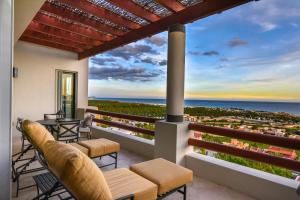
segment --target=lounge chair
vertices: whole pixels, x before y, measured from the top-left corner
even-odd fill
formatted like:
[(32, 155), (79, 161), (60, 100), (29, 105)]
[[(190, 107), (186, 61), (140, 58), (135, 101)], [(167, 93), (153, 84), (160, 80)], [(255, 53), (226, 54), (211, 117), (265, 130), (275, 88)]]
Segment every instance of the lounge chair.
[[(119, 143), (103, 138), (98, 138), (100, 139), (95, 139), (83, 141), (80, 141), (76, 143), (68, 143), (78, 149), (85, 154), (91, 158), (100, 158), (100, 159), (104, 156), (108, 156), (114, 159), (115, 160), (111, 163), (99, 166), (100, 167), (106, 167), (112, 165), (116, 168), (117, 168), (118, 161), (117, 163), (118, 154), (119, 150), (120, 152), (120, 147)], [(36, 146), (40, 146), (45, 143), (45, 141), (51, 140), (55, 140), (55, 139), (45, 127), (40, 124), (36, 122), (32, 122), (28, 120), (23, 121), (23, 126), (24, 134), (25, 134), (27, 138), (35, 138), (36, 136), (36, 140), (32, 140), (33, 145)], [(39, 145), (35, 144), (38, 140)]]
[[(169, 195), (178, 190), (184, 194), (184, 199), (186, 199), (186, 184), (192, 182), (192, 171), (189, 170), (163, 159), (157, 159), (138, 164), (138, 166), (134, 165), (131, 168), (140, 172), (135, 172), (128, 169), (116, 169), (102, 173), (95, 163), (90, 160), (88, 156), (78, 149), (71, 145), (58, 142), (51, 139), (49, 135), (39, 134), (41, 136), (37, 138), (31, 138), (33, 144), (35, 144), (48, 168), (53, 177), (70, 193), (72, 197), (79, 200), (83, 200), (87, 199), (92, 200), (132, 199), (143, 200), (161, 199)], [(141, 176), (142, 172), (148, 169), (148, 167), (154, 164), (157, 166), (152, 166), (152, 171), (161, 175), (163, 175), (155, 180), (155, 175), (151, 180), (151, 176), (147, 178), (146, 173)], [(183, 191), (179, 190), (183, 188)]]

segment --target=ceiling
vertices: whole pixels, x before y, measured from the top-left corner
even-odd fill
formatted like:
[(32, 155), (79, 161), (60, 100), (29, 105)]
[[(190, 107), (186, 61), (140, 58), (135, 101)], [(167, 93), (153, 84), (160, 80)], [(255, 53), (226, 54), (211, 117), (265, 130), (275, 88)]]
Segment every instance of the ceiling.
[(78, 59), (83, 59), (127, 44), (153, 35), (166, 30), (170, 25), (178, 23), (185, 24), (208, 16), (251, 1), (252, 0), (46, 0), (22, 35), (20, 40), (41, 45), (78, 53)]

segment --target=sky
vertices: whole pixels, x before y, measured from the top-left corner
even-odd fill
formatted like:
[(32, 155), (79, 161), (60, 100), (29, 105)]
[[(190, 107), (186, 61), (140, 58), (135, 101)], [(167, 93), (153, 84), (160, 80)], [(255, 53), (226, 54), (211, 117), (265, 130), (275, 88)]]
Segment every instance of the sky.
[[(247, 100), (278, 101), (293, 101), (300, 102), (300, 0), (262, 0), (257, 2), (252, 2), (186, 25), (186, 54), (185, 99)], [(90, 58), (89, 63), (89, 96), (105, 98), (165, 98), (166, 94), (167, 46), (167, 31), (159, 34)]]

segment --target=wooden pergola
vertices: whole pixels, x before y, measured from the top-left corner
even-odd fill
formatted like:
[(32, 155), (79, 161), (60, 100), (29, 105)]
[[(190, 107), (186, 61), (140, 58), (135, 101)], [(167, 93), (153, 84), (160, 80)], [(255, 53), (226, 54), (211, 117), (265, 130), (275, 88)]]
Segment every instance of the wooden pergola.
[(46, 46), (74, 52), (78, 53), (78, 59), (83, 59), (130, 43), (161, 32), (166, 30), (171, 25), (179, 23), (184, 24), (189, 23), (194, 21), (228, 9), (252, 1), (250, 0), (47, 0), (45, 2), (22, 35), (20, 40)]

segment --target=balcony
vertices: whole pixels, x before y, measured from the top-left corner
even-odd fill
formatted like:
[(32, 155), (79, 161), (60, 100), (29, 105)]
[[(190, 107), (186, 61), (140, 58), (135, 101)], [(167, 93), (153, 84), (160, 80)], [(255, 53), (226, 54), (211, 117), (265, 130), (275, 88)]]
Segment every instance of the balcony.
[[(32, 186), (19, 192), (19, 197), (15, 197), (16, 182), (12, 182), (12, 193), (10, 186), (11, 181), (12, 153), (18, 152), (20, 148), (20, 135), (15, 129), (17, 118), (21, 117), (35, 121), (41, 119), (44, 113), (54, 113), (61, 108), (62, 96), (59, 80), (61, 72), (72, 73), (77, 79), (73, 85), (77, 93), (74, 97), (73, 113), (77, 110), (76, 117), (82, 119), (87, 112), (97, 115), (92, 128), (92, 134), (94, 138), (105, 138), (118, 142), (121, 146), (119, 167), (128, 168), (129, 165), (159, 157), (164, 158), (172, 162), (190, 169), (194, 174), (194, 182), (188, 186), (188, 199), (218, 199), (222, 200), (237, 199), (290, 200), (299, 199), (299, 182), (289, 179), (196, 153), (192, 150), (196, 148), (203, 148), (274, 165), (299, 172), (300, 168), (299, 161), (279, 157), (259, 152), (254, 152), (220, 144), (195, 139), (191, 137), (193, 131), (201, 131), (217, 135), (263, 143), (292, 149), (300, 151), (300, 140), (284, 138), (274, 136), (260, 135), (228, 129), (209, 127), (184, 121), (185, 28), (183, 24), (215, 14), (251, 1), (247, 0), (174, 1), (149, 1), (153, 5), (150, 9), (140, 1), (125, 1), (109, 0), (116, 6), (107, 6), (107, 1), (99, 1), (102, 6), (96, 5), (96, 1), (60, 0), (56, 1), (32, 0), (15, 0), (15, 7), (12, 0), (5, 0), (0, 3), (1, 50), (0, 69), (1, 100), (0, 105), (1, 118), (0, 125), (1, 143), (0, 147), (1, 161), (0, 199), (32, 199), (36, 194), (36, 188)], [(167, 96), (167, 108), (164, 114), (167, 118), (161, 119), (107, 112), (88, 108), (88, 57), (110, 50), (167, 30), (168, 33)], [(103, 116), (152, 124), (155, 129), (150, 130), (119, 121), (107, 120)], [(33, 184), (32, 176), (37, 173), (29, 173), (20, 177), (21, 186), (29, 186)], [(127, 134), (118, 129), (146, 135), (154, 139), (150, 140)], [(166, 199), (182, 199), (177, 193)], [(39, 167), (39, 163), (35, 162), (31, 167)], [(104, 128), (96, 124), (104, 125), (110, 128)], [(14, 79), (10, 80), (12, 70)], [(101, 160), (95, 160), (99, 165)], [(11, 12), (14, 6), (15, 12)], [(112, 169), (108, 167), (103, 170)], [(15, 30), (13, 35), (13, 25)]]
[[(212, 182), (206, 179), (195, 176), (194, 175), (194, 179), (193, 183), (188, 186), (188, 194), (187, 198), (192, 200), (193, 199), (197, 199), (201, 193), (201, 199), (206, 200), (216, 199), (229, 200), (235, 199), (244, 200), (255, 200), (251, 197), (242, 193), (221, 185)], [(148, 160), (148, 158), (142, 155), (128, 150), (122, 149), (119, 155), (118, 164), (118, 168), (128, 168), (130, 165)], [(12, 183), (12, 193), (13, 191), (12, 200), (22, 200), (33, 199), (37, 194), (36, 187), (32, 187), (24, 190), (20, 190), (19, 197), (15, 197), (16, 183)], [(21, 184), (30, 185), (34, 183), (32, 179), (33, 174), (29, 174), (21, 178)], [(165, 199), (173, 200), (182, 199), (181, 195), (176, 193), (171, 196)], [(99, 164), (110, 162), (109, 158), (104, 157), (102, 161), (95, 159), (95, 162)], [(20, 142), (16, 141), (13, 148), (14, 152), (17, 152), (20, 148)], [(107, 167), (102, 170), (111, 170), (113, 167)]]

